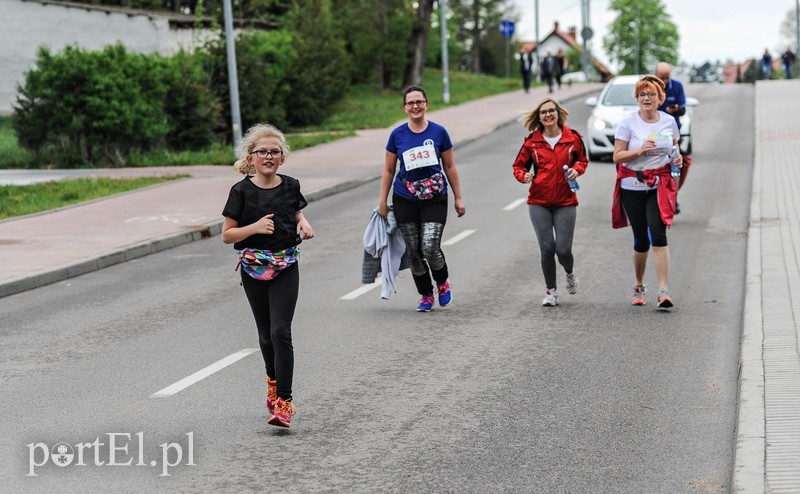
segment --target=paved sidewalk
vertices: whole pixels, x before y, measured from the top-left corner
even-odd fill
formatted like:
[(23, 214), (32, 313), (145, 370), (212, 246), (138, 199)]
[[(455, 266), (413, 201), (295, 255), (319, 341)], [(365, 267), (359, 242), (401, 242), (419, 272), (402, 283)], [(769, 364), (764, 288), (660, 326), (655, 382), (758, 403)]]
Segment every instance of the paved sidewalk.
[(800, 170), (797, 165), (800, 149), (800, 80), (757, 82), (755, 99), (755, 157), (748, 242), (746, 292), (741, 350), (739, 410), (733, 491), (739, 493), (800, 493), (800, 353), (798, 323), (800, 316), (800, 236), (798, 192), (800, 188)]
[[(220, 233), (222, 221), (221, 211), (231, 186), (243, 177), (228, 167), (195, 166), (191, 167), (137, 168), (94, 170), (96, 175), (119, 176), (188, 173), (194, 178), (171, 182), (51, 212), (0, 222), (0, 297), (35, 288)], [(305, 196), (312, 201), (381, 177), (385, 145), (391, 128), (358, 131), (356, 136), (290, 153), (282, 171), (300, 180)], [(433, 108), (428, 117), (447, 128), (456, 147), (478, 138), (511, 121), (530, 109), (547, 94), (546, 88), (537, 88), (526, 94), (520, 90), (438, 110)], [(564, 99), (580, 96), (601, 88), (601, 84), (578, 84), (554, 92), (555, 98)], [(19, 183), (36, 181), (35, 171), (0, 171), (0, 179), (12, 177)], [(398, 120), (403, 117), (400, 107), (401, 97), (398, 93)], [(87, 173), (64, 171), (65, 175)]]

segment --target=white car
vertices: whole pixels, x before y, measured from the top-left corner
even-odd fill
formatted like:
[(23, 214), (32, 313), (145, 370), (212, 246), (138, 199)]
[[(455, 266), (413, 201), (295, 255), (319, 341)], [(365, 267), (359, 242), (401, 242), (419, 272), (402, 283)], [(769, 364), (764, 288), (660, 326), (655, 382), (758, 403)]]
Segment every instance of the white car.
[[(613, 154), (616, 128), (620, 121), (631, 112), (639, 111), (634, 89), (641, 76), (637, 75), (617, 76), (607, 83), (600, 95), (587, 98), (585, 103), (594, 108), (587, 123), (587, 147), (590, 160), (597, 160), (606, 157), (610, 159)], [(686, 113), (680, 117), (681, 124), (679, 145), (682, 152), (689, 155), (692, 151), (691, 119), (693, 108), (700, 103), (696, 98), (686, 97)]]

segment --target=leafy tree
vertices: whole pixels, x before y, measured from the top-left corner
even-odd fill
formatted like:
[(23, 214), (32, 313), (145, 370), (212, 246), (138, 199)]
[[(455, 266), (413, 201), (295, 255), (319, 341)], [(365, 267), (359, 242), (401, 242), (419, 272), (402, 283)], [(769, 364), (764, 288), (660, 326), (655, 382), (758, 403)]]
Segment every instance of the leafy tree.
[[(244, 130), (258, 122), (268, 122), (283, 128), (288, 122), (286, 108), (291, 102), (291, 92), (289, 74), (292, 70), (299, 70), (293, 43), (294, 37), (287, 31), (245, 31), (236, 38), (236, 57), (242, 124)], [(219, 38), (207, 43), (205, 47), (204, 65), (210, 78), (210, 84), (218, 100), (222, 114), (222, 119), (216, 129), (218, 137), (227, 141), (231, 140), (230, 124), (231, 119), (225, 38), (224, 34)]]
[(505, 40), (498, 32), (500, 20), (506, 19), (517, 20), (519, 16), (515, 11), (513, 5), (507, 0), (451, 0), (448, 4), (454, 12), (454, 20), (453, 25), (462, 27), (454, 32), (456, 37), (463, 47), (463, 51), (458, 56), (459, 66), (475, 73), (492, 73), (496, 75), (504, 74), (505, 67)]
[(608, 33), (603, 39), (603, 47), (610, 58), (616, 58), (622, 67), (619, 73), (624, 74), (644, 73), (657, 62), (664, 61), (675, 65), (678, 61), (678, 49), (680, 37), (677, 29), (661, 0), (612, 0), (608, 8), (618, 12), (615, 20), (610, 24)]
[(288, 84), (291, 89), (289, 98), (291, 110), (286, 113), (289, 125), (302, 126), (319, 123), (326, 117), (333, 105), (345, 94), (349, 80), (349, 65), (342, 40), (336, 36), (330, 9), (330, 0), (295, 0), (292, 27), (297, 58), (288, 78)]
[(418, 0), (415, 19), (412, 25), (411, 32), (407, 45), (406, 65), (404, 73), (403, 82), (404, 87), (414, 84), (421, 84), (426, 58), (426, 52), (428, 35), (430, 31), (434, 0)]
[(760, 61), (757, 59), (751, 59), (749, 64), (747, 68), (742, 76), (742, 82), (749, 83), (753, 83), (758, 80), (762, 79), (762, 73), (760, 67)]
[(332, 12), (337, 30), (337, 36), (344, 41), (344, 47), (350, 61), (350, 80), (354, 83), (376, 82), (382, 90), (401, 83), (399, 79), (405, 67), (406, 48), (413, 20), (413, 11), (406, 0), (333, 0)]

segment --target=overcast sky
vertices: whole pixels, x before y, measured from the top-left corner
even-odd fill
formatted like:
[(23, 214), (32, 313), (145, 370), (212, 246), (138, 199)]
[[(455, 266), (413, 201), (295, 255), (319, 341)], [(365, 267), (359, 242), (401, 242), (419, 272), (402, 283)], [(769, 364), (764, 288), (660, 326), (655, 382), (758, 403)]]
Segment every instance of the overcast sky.
[[(760, 57), (765, 48), (769, 48), (774, 56), (786, 50), (787, 40), (780, 35), (781, 26), (789, 11), (795, 9), (796, 0), (661, 0), (678, 29), (680, 36), (679, 59), (698, 65), (706, 60), (739, 61), (754, 57)], [(539, 33), (542, 38), (552, 31), (554, 21), (558, 21), (563, 32), (570, 26), (577, 26), (580, 34), (581, 26), (581, 0), (539, 0)], [(603, 50), (601, 41), (614, 17), (608, 6), (611, 0), (591, 0), (590, 15), (594, 33), (592, 48), (594, 55), (609, 63), (609, 59)], [(522, 16), (521, 21), (516, 27), (517, 40), (535, 40), (535, 0), (513, 0)]]

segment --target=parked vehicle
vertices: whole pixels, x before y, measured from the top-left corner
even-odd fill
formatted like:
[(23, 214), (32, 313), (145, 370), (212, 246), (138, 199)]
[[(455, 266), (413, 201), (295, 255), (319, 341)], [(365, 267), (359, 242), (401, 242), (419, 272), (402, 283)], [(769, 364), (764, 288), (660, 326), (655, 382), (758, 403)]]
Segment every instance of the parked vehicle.
[[(640, 79), (641, 75), (629, 75), (627, 76), (617, 76), (607, 83), (599, 95), (587, 98), (585, 103), (594, 108), (587, 122), (587, 147), (589, 160), (611, 159), (614, 149), (614, 137), (617, 125), (627, 115), (638, 110), (634, 89), (636, 82)], [(692, 116), (693, 108), (699, 104), (698, 99), (686, 96), (686, 113), (680, 117), (681, 125), (679, 144), (682, 152), (692, 154)]]

